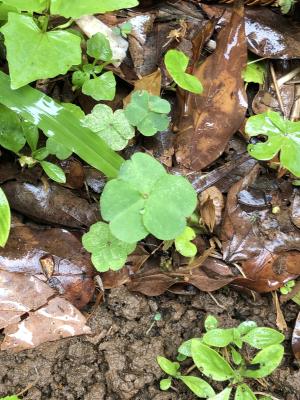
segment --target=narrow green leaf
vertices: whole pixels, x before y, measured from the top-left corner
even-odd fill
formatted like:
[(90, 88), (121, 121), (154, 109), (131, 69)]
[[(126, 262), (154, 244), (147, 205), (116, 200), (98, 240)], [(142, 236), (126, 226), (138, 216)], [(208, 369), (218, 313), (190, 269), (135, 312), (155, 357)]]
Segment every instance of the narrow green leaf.
[(227, 388), (223, 390), (223, 391), (216, 395), (210, 398), (209, 400), (229, 400), (232, 389), (231, 387), (227, 387)]
[(231, 354), (233, 362), (237, 365), (240, 365), (242, 361), (242, 357), (238, 351), (233, 347), (230, 347)]
[(64, 171), (58, 166), (52, 163), (45, 161), (41, 161), (40, 163), (44, 171), (48, 176), (50, 178), (54, 181), (60, 183), (65, 183), (66, 181), (66, 177)]
[(214, 350), (203, 344), (198, 342), (192, 342), (191, 348), (192, 352), (192, 357), (197, 368), (205, 375), (217, 381), (223, 381), (228, 380), (235, 377), (235, 373), (227, 361), (218, 353)]
[(63, 145), (76, 154), (89, 164), (102, 172), (109, 177), (116, 177), (119, 169), (124, 160), (107, 146), (105, 142), (88, 129), (81, 125), (79, 119), (63, 106), (57, 103), (47, 96), (35, 89), (28, 86), (15, 90), (11, 90), (9, 76), (0, 71), (0, 103), (21, 115), (25, 119), (39, 127), (47, 136), (52, 137), (59, 143)]
[(279, 344), (275, 344), (267, 347), (262, 350), (255, 356), (251, 362), (251, 366), (252, 365), (260, 364), (259, 368), (254, 370), (252, 369), (247, 369), (241, 373), (243, 376), (253, 378), (262, 378), (267, 376), (271, 374), (280, 364), (283, 357), (284, 351), (283, 346)]
[(168, 390), (170, 387), (172, 382), (171, 378), (166, 378), (168, 379), (162, 379), (160, 382), (160, 389), (164, 391)]
[(11, 220), (11, 216), (9, 204), (5, 194), (1, 188), (0, 189), (0, 247), (4, 247), (7, 241), (9, 235)]
[(180, 379), (191, 391), (199, 397), (203, 398), (207, 398), (215, 395), (215, 393), (212, 387), (204, 380), (198, 377), (192, 376), (181, 376)]
[(175, 362), (173, 362), (164, 357), (160, 356), (157, 357), (157, 362), (162, 370), (169, 375), (173, 377), (177, 377), (178, 375), (179, 363)]
[(257, 400), (256, 396), (255, 395), (248, 385), (244, 384), (242, 384), (237, 386), (235, 397), (234, 399), (237, 400)]
[(274, 344), (278, 344), (284, 341), (285, 337), (282, 333), (278, 331), (271, 328), (265, 327), (258, 327), (253, 329), (244, 336), (243, 335), (242, 340), (253, 347), (257, 348), (258, 349), (262, 349), (266, 347)]

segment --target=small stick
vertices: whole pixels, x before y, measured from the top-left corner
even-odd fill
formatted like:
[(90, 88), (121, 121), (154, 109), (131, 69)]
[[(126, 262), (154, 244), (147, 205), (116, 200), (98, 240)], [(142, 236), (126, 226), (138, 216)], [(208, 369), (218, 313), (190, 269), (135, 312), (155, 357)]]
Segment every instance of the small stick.
[(281, 111), (285, 118), (286, 118), (284, 107), (278, 84), (274, 68), (272, 64), (271, 63), (270, 68), (271, 74), (275, 89), (275, 90), (280, 107)]
[(255, 396), (256, 395), (268, 396), (272, 398), (272, 400), (282, 400), (269, 394), (264, 392), (254, 392)]

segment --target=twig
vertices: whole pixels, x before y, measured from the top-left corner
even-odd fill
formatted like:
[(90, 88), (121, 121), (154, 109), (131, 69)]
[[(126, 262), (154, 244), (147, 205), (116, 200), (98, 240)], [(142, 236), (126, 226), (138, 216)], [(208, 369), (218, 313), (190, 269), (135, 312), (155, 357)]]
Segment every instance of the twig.
[(281, 111), (285, 118), (286, 118), (284, 107), (278, 84), (274, 68), (272, 64), (271, 63), (270, 68), (271, 74), (275, 90), (280, 107)]
[[(296, 75), (300, 73), (300, 67), (297, 67), (285, 75), (284, 75), (277, 80), (278, 87), (280, 87), (284, 84), (285, 84), (293, 79)], [(297, 83), (295, 82), (289, 82), (292, 83)]]
[(283, 400), (281, 399), (280, 399), (269, 394), (270, 393), (262, 392), (254, 392), (255, 396), (256, 395), (268, 396), (272, 398), (272, 400)]

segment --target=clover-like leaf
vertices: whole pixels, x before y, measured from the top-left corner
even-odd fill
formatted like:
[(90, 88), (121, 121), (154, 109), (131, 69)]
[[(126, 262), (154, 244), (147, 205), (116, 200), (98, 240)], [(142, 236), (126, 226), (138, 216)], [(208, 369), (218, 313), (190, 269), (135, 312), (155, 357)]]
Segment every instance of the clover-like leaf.
[(170, 106), (169, 102), (157, 96), (151, 95), (145, 89), (140, 91), (136, 91), (132, 94), (130, 102), (125, 109), (125, 114), (130, 123), (134, 126), (145, 136), (152, 136), (159, 131), (166, 130), (169, 124), (169, 119), (167, 115), (170, 111)]
[(296, 122), (285, 120), (277, 112), (269, 111), (268, 112), (253, 116), (248, 119), (245, 129), (247, 134), (252, 137), (262, 135), (266, 137), (266, 141), (255, 144), (248, 144), (248, 153), (255, 158), (261, 160), (269, 160), (271, 159), (280, 152), (280, 164), (296, 176), (300, 178), (300, 165), (299, 161), (300, 157), (300, 121)]
[(12, 89), (16, 89), (38, 79), (52, 78), (60, 74), (64, 74), (74, 65), (81, 64), (81, 55), (80, 38), (72, 33), (65, 31), (58, 31), (42, 32), (31, 17), (15, 13), (9, 13), (8, 18), (8, 22), (0, 29), (4, 35), (10, 74)]
[(181, 234), (175, 238), (175, 245), (176, 249), (179, 253), (185, 257), (194, 257), (197, 253), (197, 247), (192, 243), (191, 242), (196, 236), (195, 232), (192, 228), (187, 226), (184, 230), (182, 234)]
[(42, 167), (44, 171), (48, 176), (50, 178), (54, 181), (58, 183), (65, 183), (66, 181), (66, 177), (64, 171), (58, 166), (52, 163), (45, 161), (41, 161), (40, 164)]
[(157, 362), (162, 370), (169, 375), (173, 377), (178, 377), (180, 374), (178, 372), (180, 366), (178, 362), (173, 362), (162, 356), (157, 356)]
[(197, 397), (206, 398), (213, 396), (215, 393), (212, 387), (204, 380), (198, 377), (194, 376), (181, 376), (180, 379), (193, 393), (197, 395)]
[(10, 207), (4, 191), (0, 188), (0, 247), (4, 247), (7, 241), (9, 234), (10, 229), (11, 217)]
[(118, 178), (110, 181), (106, 184), (100, 200), (101, 212), (103, 219), (110, 222), (110, 228), (114, 236), (121, 240), (131, 243), (142, 239), (150, 233), (162, 240), (172, 240), (182, 232), (186, 225), (186, 217), (192, 214), (196, 206), (196, 194), (192, 186), (184, 177), (167, 174), (162, 165), (152, 157), (143, 153), (136, 153), (121, 166)]
[(229, 364), (219, 353), (207, 346), (199, 342), (195, 342), (193, 341), (191, 346), (192, 356), (194, 362), (198, 369), (205, 375), (212, 378), (217, 381), (223, 381), (228, 380), (235, 377), (235, 373)]
[(176, 83), (182, 88), (189, 91), (193, 93), (199, 94), (203, 92), (203, 87), (201, 83), (198, 78), (192, 75), (185, 72), (188, 66), (189, 58), (181, 51), (171, 49), (165, 54), (164, 61), (168, 72)]
[(0, 104), (0, 145), (5, 148), (16, 153), (18, 153), (24, 146), (26, 142), (24, 135), (23, 128), (20, 120), (17, 114), (4, 106)]
[(60, 15), (69, 18), (78, 18), (84, 15), (90, 15), (99, 13), (103, 13), (120, 9), (134, 7), (138, 5), (138, 0), (83, 0), (51, 0), (51, 9), (50, 7), (51, 14)]
[(250, 83), (254, 83), (263, 84), (264, 82), (266, 71), (265, 65), (264, 63), (256, 62), (255, 63), (251, 62), (252, 63), (248, 63), (245, 69), (242, 73), (242, 76), (245, 82)]
[(280, 344), (276, 344), (267, 347), (260, 351), (251, 361), (251, 365), (259, 365), (259, 368), (251, 369), (249, 368), (242, 372), (243, 376), (256, 379), (265, 377), (269, 375), (278, 367), (282, 360), (284, 352), (284, 347)]
[(95, 33), (90, 39), (87, 40), (87, 54), (97, 60), (108, 61), (112, 60), (112, 52), (109, 41), (105, 35), (99, 32)]
[(102, 104), (97, 104), (92, 110), (91, 114), (87, 115), (81, 120), (83, 125), (89, 128), (105, 141), (113, 150), (122, 150), (128, 144), (128, 140), (134, 136), (135, 131), (128, 121), (125, 115), (123, 110), (118, 110), (114, 112), (109, 106)]
[(87, 80), (83, 83), (82, 88), (82, 92), (87, 95), (91, 96), (93, 98), (98, 101), (103, 100), (108, 100), (110, 101), (114, 99), (116, 90), (116, 81), (113, 72), (108, 71), (96, 78)]
[(284, 341), (285, 337), (282, 333), (274, 329), (266, 327), (257, 327), (248, 332), (244, 337), (243, 335), (242, 340), (253, 347), (258, 349), (262, 349), (266, 347), (274, 344), (278, 344)]
[(232, 389), (232, 387), (228, 387), (223, 390), (223, 391), (212, 397), (208, 400), (229, 400)]
[(236, 391), (234, 400), (257, 400), (256, 396), (255, 395), (248, 385), (244, 384), (239, 384), (241, 385), (238, 385)]
[(115, 271), (121, 269), (125, 263), (128, 255), (133, 252), (136, 246), (136, 243), (126, 243), (114, 237), (109, 228), (108, 224), (101, 222), (97, 222), (91, 226), (89, 232), (84, 234), (82, 238), (82, 243), (86, 250), (92, 253), (92, 257), (91, 257), (93, 264), (98, 271), (103, 272), (107, 271), (110, 269)]

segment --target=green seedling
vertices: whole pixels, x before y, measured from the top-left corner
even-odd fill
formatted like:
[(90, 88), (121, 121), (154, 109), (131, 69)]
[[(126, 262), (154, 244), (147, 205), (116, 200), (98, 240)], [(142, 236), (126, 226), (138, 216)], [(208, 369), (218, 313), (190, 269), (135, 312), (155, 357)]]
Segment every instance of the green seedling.
[(126, 118), (127, 118), (131, 125), (135, 126), (144, 136), (152, 136), (159, 131), (163, 131), (167, 129), (169, 124), (169, 119), (167, 115), (171, 109), (169, 102), (157, 96), (151, 95), (145, 90), (140, 91), (136, 91), (132, 94), (130, 102), (124, 110)]
[(265, 65), (263, 62), (259, 62), (259, 60), (250, 60), (247, 64), (247, 65), (245, 69), (242, 74), (243, 80), (247, 83), (252, 83), (263, 84), (265, 79), (266, 69)]
[[(110, 71), (102, 73), (104, 67), (112, 61), (112, 51), (108, 40), (104, 34), (98, 32), (89, 39), (87, 41), (87, 54), (94, 59), (94, 63), (92, 64), (87, 63), (82, 66), (82, 68), (75, 71), (72, 76), (72, 83), (75, 88), (81, 88), (83, 93), (92, 97), (97, 101), (104, 100), (111, 100), (115, 97), (116, 85), (116, 81), (113, 73)], [(103, 64), (96, 64), (97, 61), (103, 61)]]
[(196, 238), (196, 234), (194, 230), (190, 227), (188, 225), (184, 230), (182, 234), (181, 234), (175, 238), (175, 247), (177, 251), (185, 257), (194, 257), (197, 253), (197, 248), (191, 241)]
[(283, 119), (278, 112), (270, 111), (250, 117), (246, 124), (245, 131), (249, 137), (264, 136), (268, 140), (255, 144), (248, 144), (248, 151), (251, 156), (259, 160), (270, 160), (279, 153), (280, 159), (280, 165), (288, 170), (297, 177), (300, 177), (300, 164), (298, 160), (300, 159), (300, 122), (295, 122)]
[(130, 22), (126, 22), (112, 29), (114, 33), (121, 36), (125, 38), (127, 38), (127, 35), (131, 33), (132, 29), (132, 24)]
[(181, 51), (176, 50), (172, 49), (167, 51), (164, 58), (164, 62), (166, 66), (168, 72), (176, 84), (181, 87), (181, 88), (196, 94), (201, 94), (203, 91), (203, 87), (199, 79), (192, 75), (185, 72), (188, 66), (189, 58)]
[(8, 396), (0, 398), (0, 400), (19, 400), (21, 399), (17, 396), (15, 395), (11, 395), (13, 396)]
[(286, 14), (291, 10), (295, 3), (295, 0), (277, 0), (276, 3), (277, 6), (280, 7), (282, 13), (285, 14)]
[[(163, 379), (160, 384), (162, 390), (170, 389), (173, 378), (182, 381), (197, 397), (218, 400), (229, 400), (231, 393), (235, 390), (235, 400), (253, 400), (258, 399), (251, 389), (244, 381), (250, 378), (257, 379), (263, 378), (271, 374), (279, 365), (283, 357), (284, 349), (281, 344), (285, 336), (273, 329), (265, 327), (258, 327), (254, 321), (245, 321), (236, 328), (230, 328), (224, 329), (218, 328), (218, 320), (210, 315), (205, 321), (206, 334), (199, 338), (194, 338), (182, 343), (178, 350), (179, 354), (178, 360), (182, 361), (190, 357), (202, 375), (216, 381), (223, 382), (229, 381), (229, 385), (221, 392), (216, 394), (214, 388), (201, 377), (182, 374), (180, 370), (180, 364), (159, 356), (157, 361), (163, 371), (169, 375), (167, 379)], [(260, 351), (250, 361), (245, 359), (242, 352), (244, 343)]]
[(155, 314), (153, 318), (153, 320), (150, 326), (146, 332), (146, 335), (148, 335), (151, 330), (156, 322), (160, 321), (162, 318), (161, 312), (160, 314), (159, 312)]
[(0, 189), (0, 247), (4, 247), (7, 241), (9, 235), (11, 222), (11, 216), (9, 204), (5, 194), (1, 188)]
[(105, 141), (113, 150), (121, 150), (127, 146), (129, 140), (134, 137), (135, 129), (131, 125), (127, 119), (123, 110), (118, 110), (114, 112), (109, 106), (102, 104), (97, 104), (89, 115), (86, 116), (81, 120), (83, 125), (89, 128)]
[(105, 272), (110, 269), (115, 271), (121, 269), (124, 265), (129, 254), (134, 251), (137, 243), (126, 243), (114, 237), (109, 228), (108, 224), (101, 222), (91, 225), (89, 232), (83, 235), (82, 240), (83, 245), (86, 250), (92, 253), (91, 259), (96, 269), (100, 272)]
[(287, 282), (279, 289), (281, 293), (281, 294), (285, 295), (291, 292), (292, 289), (295, 285), (295, 280), (291, 280)]
[(162, 165), (152, 157), (143, 153), (136, 153), (121, 166), (117, 179), (113, 179), (106, 184), (100, 199), (101, 213), (104, 220), (109, 222), (110, 229), (113, 235), (124, 242), (133, 243), (145, 238), (149, 233), (162, 240), (172, 240), (182, 233), (186, 225), (186, 218), (191, 215), (195, 208), (197, 200), (196, 193), (191, 184), (183, 177), (168, 174)]

